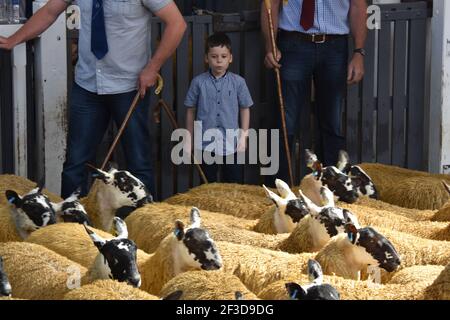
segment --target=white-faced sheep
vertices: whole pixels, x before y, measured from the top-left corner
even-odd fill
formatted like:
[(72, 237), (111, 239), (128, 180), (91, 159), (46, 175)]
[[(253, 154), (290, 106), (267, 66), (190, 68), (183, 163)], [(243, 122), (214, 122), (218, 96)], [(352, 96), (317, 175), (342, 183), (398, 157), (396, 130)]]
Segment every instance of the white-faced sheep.
[(344, 173), (350, 176), (351, 180), (353, 184), (356, 188), (359, 196), (367, 196), (374, 199), (378, 199), (378, 193), (374, 183), (369, 176), (360, 166), (351, 164), (348, 153), (344, 150), (340, 150), (339, 155), (338, 162), (336, 167)]
[(124, 219), (137, 208), (144, 206), (145, 204), (153, 202), (153, 198), (148, 192), (142, 182), (127, 171), (119, 170), (112, 168), (107, 172), (103, 171), (99, 169), (93, 168), (94, 172), (93, 177), (97, 179), (91, 188), (87, 197), (81, 200), (81, 202), (91, 218), (93, 226), (102, 230), (109, 232), (112, 228), (113, 218), (117, 216)]
[(316, 261), (312, 259), (308, 261), (308, 273), (309, 279), (311, 283), (307, 285), (302, 286), (294, 282), (286, 283), (286, 289), (291, 300), (339, 300), (340, 298), (339, 292), (332, 286), (329, 284), (323, 284), (323, 275), (322, 270), (320, 264)]
[[(7, 199), (10, 204), (9, 213), (12, 217), (13, 222), (18, 234), (21, 239), (25, 239), (34, 231), (40, 228), (56, 223), (56, 213), (54, 209), (54, 206), (46, 195), (42, 193), (42, 187), (37, 187), (32, 190), (23, 196), (18, 195), (14, 190), (7, 190), (5, 193)], [(2, 215), (5, 215), (8, 210), (2, 210)], [(10, 223), (7, 224), (6, 228), (11, 228)], [(6, 241), (11, 240), (16, 240), (14, 239), (6, 239)]]
[(166, 237), (160, 244), (156, 252), (140, 265), (143, 280), (142, 289), (152, 294), (158, 294), (164, 285), (175, 276), (183, 272), (191, 270), (216, 270), (222, 268), (222, 259), (215, 243), (205, 229), (201, 228), (201, 220), (198, 209), (194, 208), (191, 212), (191, 225), (185, 229), (183, 222), (176, 220), (174, 232)]
[[(136, 244), (127, 238), (128, 234), (125, 223), (120, 218), (114, 217), (114, 225), (118, 234), (116, 237), (89, 229), (82, 225), (73, 223), (59, 224), (37, 231), (30, 236), (26, 241), (42, 245), (90, 269), (88, 275), (92, 280), (97, 279), (113, 279), (121, 282), (124, 281), (139, 288), (141, 280), (137, 265), (139, 261)], [(141, 260), (149, 257), (144, 252)]]
[(0, 297), (5, 297), (11, 296), (12, 289), (9, 281), (5, 271), (4, 272), (3, 259), (0, 255)]
[(275, 205), (275, 208), (269, 210), (264, 214), (256, 225), (254, 230), (258, 232), (269, 234), (288, 233), (292, 232), (299, 222), (308, 212), (305, 203), (294, 194), (286, 183), (280, 179), (276, 179), (275, 183), (280, 196), (273, 192), (263, 185), (263, 187), (268, 197), (272, 200)]
[(307, 148), (305, 152), (307, 165), (313, 170), (313, 173), (305, 176), (301, 181), (300, 188), (308, 198), (309, 198), (317, 205), (321, 206), (320, 188), (324, 186), (328, 187), (334, 194), (337, 199), (343, 201), (350, 203), (354, 203), (358, 198), (357, 188), (354, 186), (350, 177), (334, 166), (322, 167), (322, 164), (318, 160), (316, 155), (309, 150)]
[(248, 300), (252, 300), (257, 299), (255, 295), (244, 286), (240, 280), (236, 276), (222, 272), (218, 270), (219, 271), (190, 271), (179, 274), (165, 284), (161, 291), (160, 295), (165, 296), (176, 290), (180, 290), (183, 292), (182, 299), (185, 300), (232, 300), (236, 298), (236, 292), (237, 292)]
[(353, 225), (353, 229), (347, 229), (348, 234), (341, 234), (332, 238), (326, 246), (318, 253), (311, 253), (293, 254), (225, 242), (218, 242), (218, 246), (224, 261), (224, 271), (235, 275), (253, 292), (257, 294), (268, 284), (287, 276), (297, 274), (306, 268), (307, 261), (312, 258), (318, 261), (326, 274), (333, 274), (353, 279), (359, 279), (360, 272), (367, 269), (369, 265), (382, 268), (389, 272), (396, 270), (401, 262), (395, 249), (387, 239), (371, 228), (364, 228), (357, 230)]

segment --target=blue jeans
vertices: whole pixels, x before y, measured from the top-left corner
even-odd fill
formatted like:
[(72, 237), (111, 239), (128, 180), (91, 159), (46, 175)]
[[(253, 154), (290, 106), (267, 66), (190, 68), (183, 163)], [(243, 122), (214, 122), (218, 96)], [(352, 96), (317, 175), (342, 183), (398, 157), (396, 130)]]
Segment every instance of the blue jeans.
[[(88, 191), (88, 171), (85, 163), (95, 164), (97, 149), (102, 140), (111, 118), (115, 121), (116, 125), (120, 127), (136, 94), (136, 91), (121, 94), (101, 95), (87, 91), (74, 83), (73, 85), (70, 105), (66, 160), (63, 166), (61, 196), (66, 199), (76, 188), (81, 187), (83, 197)], [(145, 98), (139, 102), (120, 140), (124, 150), (128, 170), (145, 184), (149, 192), (154, 196), (154, 178), (151, 154), (151, 144), (149, 126), (149, 93)]]
[[(290, 147), (292, 152), (294, 136), (300, 122), (299, 117), (302, 108), (311, 102), (311, 84), (314, 80), (315, 94), (315, 111), (320, 135), (316, 141), (316, 152), (325, 166), (337, 164), (339, 149), (345, 149), (345, 140), (341, 131), (341, 111), (346, 89), (346, 84), (348, 60), (348, 37), (337, 38), (320, 44), (309, 42), (281, 33), (279, 37), (278, 45), (282, 54), (281, 65), (281, 71), (282, 87), (285, 104), (286, 123)], [(286, 154), (283, 141), (280, 141), (280, 166), (279, 177), (288, 182), (288, 175)], [(280, 133), (281, 140), (284, 134)], [(303, 149), (300, 157), (303, 158)]]

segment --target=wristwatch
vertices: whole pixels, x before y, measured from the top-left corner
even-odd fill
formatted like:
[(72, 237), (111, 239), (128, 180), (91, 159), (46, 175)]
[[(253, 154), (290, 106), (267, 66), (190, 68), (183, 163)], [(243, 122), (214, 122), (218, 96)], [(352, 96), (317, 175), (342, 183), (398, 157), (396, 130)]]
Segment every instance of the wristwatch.
[(358, 48), (353, 50), (354, 53), (358, 53), (362, 55), (363, 56), (367, 55), (366, 54), (366, 53), (365, 49), (361, 48)]

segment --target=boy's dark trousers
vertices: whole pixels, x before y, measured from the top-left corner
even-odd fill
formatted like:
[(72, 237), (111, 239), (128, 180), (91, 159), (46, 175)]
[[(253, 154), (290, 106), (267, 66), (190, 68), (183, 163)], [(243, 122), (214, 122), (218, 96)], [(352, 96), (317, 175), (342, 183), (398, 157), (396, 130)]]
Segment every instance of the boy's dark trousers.
[[(209, 183), (215, 182), (219, 182), (218, 175), (220, 171), (221, 177), (220, 182), (231, 183), (243, 183), (243, 177), (242, 164), (237, 164), (237, 153), (235, 153), (224, 157), (226, 156), (221, 156), (222, 162), (224, 164), (219, 164), (215, 163), (211, 164), (205, 164), (204, 157), (202, 162), (201, 167)], [(226, 158), (228, 157), (230, 163), (232, 159), (234, 164), (226, 164)], [(214, 153), (210, 155), (214, 158)]]

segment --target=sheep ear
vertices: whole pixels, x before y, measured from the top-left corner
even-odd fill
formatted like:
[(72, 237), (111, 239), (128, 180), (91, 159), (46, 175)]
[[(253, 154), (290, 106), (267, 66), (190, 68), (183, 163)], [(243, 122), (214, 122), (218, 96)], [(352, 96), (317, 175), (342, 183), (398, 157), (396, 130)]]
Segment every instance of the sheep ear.
[(118, 217), (114, 217), (113, 224), (115, 233), (117, 234), (116, 239), (127, 239), (128, 237), (128, 232), (126, 223), (122, 219)]
[(349, 162), (349, 156), (347, 152), (343, 150), (341, 150), (339, 151), (338, 162), (336, 166), (339, 170), (343, 171), (346, 167)]
[(182, 221), (178, 220), (176, 220), (175, 225), (174, 234), (179, 241), (181, 241), (183, 239), (184, 235), (184, 225)]
[(325, 206), (334, 207), (335, 205), (334, 197), (334, 193), (327, 187), (326, 186), (322, 186), (320, 189), (320, 194), (323, 206)]
[(311, 151), (312, 150), (306, 149), (305, 150), (305, 158), (307, 166), (308, 167), (312, 169), (315, 174), (319, 173), (322, 169), (322, 165), (318, 159), (316, 154)]
[(97, 235), (96, 233), (88, 228), (84, 225), (83, 225), (86, 231), (96, 247), (100, 250), (106, 243), (106, 240)]
[(21, 208), (23, 201), (22, 203), (22, 199), (16, 192), (12, 190), (7, 190), (5, 193), (5, 195), (9, 203), (13, 204), (16, 208)]
[(180, 300), (181, 296), (182, 296), (183, 292), (182, 290), (178, 290), (178, 291), (173, 292), (168, 295), (161, 300)]
[(190, 212), (190, 216), (191, 226), (193, 228), (200, 228), (201, 224), (201, 220), (200, 213), (199, 209), (195, 207), (193, 207)]
[(316, 260), (310, 259), (308, 262), (308, 274), (310, 282), (314, 282), (316, 284), (322, 284), (323, 280), (323, 274), (322, 269), (320, 265)]
[(42, 193), (42, 191), (44, 188), (45, 183), (45, 179), (44, 178), (40, 180), (37, 184), (37, 193)]
[(291, 190), (288, 184), (284, 182), (284, 181), (280, 179), (276, 179), (275, 182), (278, 192), (282, 198), (286, 198), (291, 197), (295, 198), (295, 195)]
[(109, 161), (106, 166), (105, 171), (111, 173), (109, 172), (116, 171), (117, 171), (119, 167), (117, 163), (113, 161)]
[(264, 185), (263, 184), (264, 191), (265, 189), (266, 194), (274, 203), (277, 207), (278, 207), (284, 203), (286, 201), (269, 189)]
[(445, 182), (447, 181), (442, 181), (443, 184), (445, 189), (446, 189), (449, 194), (450, 194), (450, 185)]
[(81, 187), (78, 187), (70, 196), (69, 198), (73, 198), (72, 197), (76, 199), (77, 201), (80, 197), (81, 193)]
[(243, 296), (242, 292), (238, 291), (236, 291), (235, 294), (235, 300), (244, 300), (243, 297)]
[(352, 244), (355, 244), (357, 240), (357, 237), (358, 231), (356, 227), (353, 223), (347, 223), (345, 226), (345, 231), (347, 234), (348, 238)]
[(297, 300), (301, 298), (299, 297), (306, 295), (306, 291), (299, 285), (296, 283), (292, 282), (290, 283), (286, 283), (285, 286), (288, 293), (290, 299), (293, 300)]
[(107, 172), (101, 170), (96, 168), (92, 168), (93, 171), (91, 175), (94, 179), (99, 179), (106, 183), (107, 182), (108, 174)]

